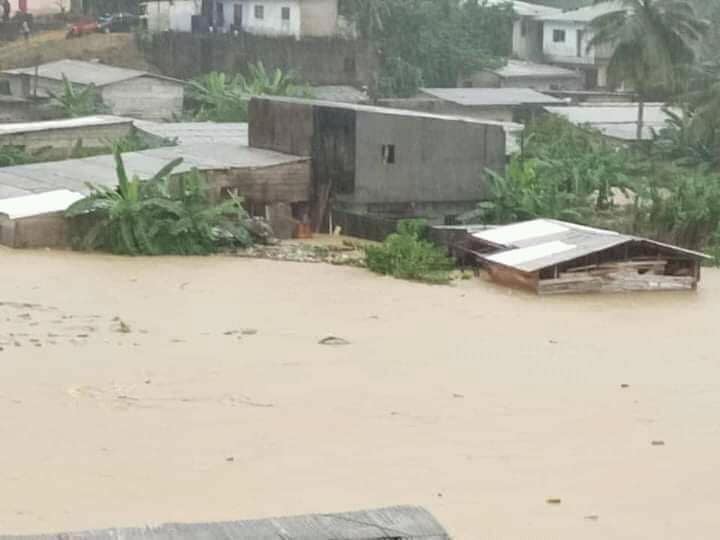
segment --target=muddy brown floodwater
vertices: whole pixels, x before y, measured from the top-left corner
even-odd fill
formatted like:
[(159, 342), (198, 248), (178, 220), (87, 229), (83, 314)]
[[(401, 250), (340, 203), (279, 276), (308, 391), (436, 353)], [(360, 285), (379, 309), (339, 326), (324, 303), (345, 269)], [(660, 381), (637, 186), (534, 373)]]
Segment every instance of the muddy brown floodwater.
[[(720, 310), (720, 271), (707, 270), (698, 293), (540, 298), (472, 279), (450, 287), (427, 286), (378, 277), (360, 269), (218, 257), (134, 259), (47, 252), (1, 251), (0, 259), (0, 533), (47, 532), (152, 523), (228, 520), (406, 504), (427, 506), (458, 539), (559, 539), (716, 538), (720, 527), (720, 357), (718, 353)], [(321, 345), (317, 342), (331, 335), (348, 341)]]

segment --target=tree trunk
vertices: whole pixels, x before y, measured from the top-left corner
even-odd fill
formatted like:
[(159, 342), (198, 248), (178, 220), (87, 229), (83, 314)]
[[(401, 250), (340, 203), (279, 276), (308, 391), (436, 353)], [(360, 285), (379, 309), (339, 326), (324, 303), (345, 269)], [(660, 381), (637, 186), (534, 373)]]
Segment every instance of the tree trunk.
[(637, 130), (636, 137), (637, 141), (641, 141), (643, 139), (644, 117), (644, 113), (645, 103), (644, 98), (641, 94), (639, 97), (638, 104)]

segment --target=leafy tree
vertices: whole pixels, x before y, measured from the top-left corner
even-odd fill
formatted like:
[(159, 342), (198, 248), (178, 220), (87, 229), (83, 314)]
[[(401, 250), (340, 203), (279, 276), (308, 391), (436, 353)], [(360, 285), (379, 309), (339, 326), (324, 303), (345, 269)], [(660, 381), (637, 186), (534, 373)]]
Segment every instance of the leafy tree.
[(94, 84), (87, 85), (82, 88), (78, 88), (69, 81), (67, 77), (63, 73), (63, 90), (60, 95), (50, 91), (48, 93), (54, 105), (60, 109), (66, 117), (70, 118), (93, 115), (107, 112), (107, 107), (105, 107)]
[(312, 93), (308, 86), (299, 83), (295, 74), (291, 72), (287, 73), (278, 68), (271, 71), (267, 70), (263, 64), (248, 65), (249, 77), (238, 74), (232, 78), (224, 73), (212, 72), (200, 78), (189, 83), (189, 99), (195, 120), (205, 121), (230, 122), (247, 122), (247, 108), (249, 100), (252, 96), (263, 95), (277, 95), (299, 97), (310, 97)]
[(454, 0), (346, 0), (342, 6), (343, 12), (356, 26), (361, 34), (379, 51), (381, 62), (377, 88), (381, 96), (397, 96), (389, 92), (400, 89), (403, 95), (412, 95), (418, 87), (408, 88), (408, 81), (430, 86), (455, 87), (460, 75), (482, 68), (500, 65), (503, 57), (509, 56), (511, 51), (512, 21), (513, 14), (511, 4), (491, 5), (475, 0), (461, 2)]
[(115, 156), (118, 188), (114, 189), (89, 183), (91, 194), (71, 206), (66, 212), (66, 217), (87, 219), (93, 224), (84, 235), (82, 246), (87, 249), (99, 248), (123, 255), (206, 254), (216, 251), (221, 242), (225, 241), (245, 246), (252, 244), (252, 239), (244, 224), (247, 217), (239, 198), (232, 198), (216, 205), (209, 200), (207, 191), (197, 170), (175, 179), (176, 183), (171, 183), (170, 174), (182, 161), (182, 157), (164, 166), (152, 179), (142, 180), (137, 177), (128, 177), (120, 152), (116, 151)]
[[(642, 139), (644, 119), (644, 103), (659, 92), (675, 93), (679, 88), (678, 67), (691, 65), (695, 58), (693, 46), (706, 30), (706, 23), (698, 19), (691, 4), (684, 0), (620, 0), (619, 8), (595, 19), (592, 23), (593, 36), (587, 47), (610, 46), (614, 48), (608, 67), (608, 74), (613, 80), (630, 82), (639, 97), (637, 139)], [(596, 0), (596, 3), (606, 3), (614, 0)]]

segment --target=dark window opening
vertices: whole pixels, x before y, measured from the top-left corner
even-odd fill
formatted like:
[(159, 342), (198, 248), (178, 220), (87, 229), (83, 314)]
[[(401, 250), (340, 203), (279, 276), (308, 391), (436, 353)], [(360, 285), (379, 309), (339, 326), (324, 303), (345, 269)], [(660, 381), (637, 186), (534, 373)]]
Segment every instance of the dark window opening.
[(254, 15), (256, 19), (264, 19), (264, 6), (262, 5), (256, 5), (254, 8)]
[(566, 38), (566, 34), (565, 30), (559, 30), (555, 29), (557, 30), (553, 30), (553, 42), (565, 42)]
[(285, 21), (290, 21), (290, 16), (291, 14), (290, 7), (283, 7), (281, 11), (282, 20)]
[(521, 21), (521, 36), (523, 37), (527, 36), (529, 23), (527, 19), (523, 18)]
[(395, 145), (389, 144), (391, 145), (382, 145), (382, 157), (383, 163), (388, 164), (395, 164)]
[(234, 8), (233, 15), (233, 21), (234, 25), (238, 30), (242, 29), (243, 21), (243, 8), (242, 4), (236, 4), (232, 7)]

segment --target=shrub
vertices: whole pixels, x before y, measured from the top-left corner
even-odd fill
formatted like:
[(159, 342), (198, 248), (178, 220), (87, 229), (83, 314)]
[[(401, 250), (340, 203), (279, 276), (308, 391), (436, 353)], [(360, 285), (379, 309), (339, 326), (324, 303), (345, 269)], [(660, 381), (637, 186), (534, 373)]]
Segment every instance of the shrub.
[(69, 118), (85, 116), (109, 112), (103, 103), (95, 85), (91, 84), (83, 88), (76, 88), (63, 73), (63, 90), (61, 94), (56, 94), (52, 92), (48, 92), (53, 104), (62, 111), (63, 115)]
[(137, 177), (128, 178), (120, 152), (116, 150), (115, 154), (118, 182), (117, 190), (89, 183), (91, 194), (71, 206), (65, 214), (70, 218), (84, 216), (92, 222), (92, 226), (84, 234), (80, 246), (86, 249), (97, 248), (124, 255), (159, 255), (164, 254), (201, 255), (215, 252), (224, 243), (246, 246), (252, 244), (252, 239), (244, 224), (248, 217), (239, 198), (235, 197), (218, 204), (213, 204), (208, 197), (208, 192), (199, 173), (195, 170), (170, 181), (170, 175), (183, 159), (176, 160), (163, 167), (151, 180), (142, 180)]
[(367, 265), (369, 269), (377, 273), (393, 276), (397, 278), (436, 283), (447, 283), (450, 279), (450, 272), (454, 266), (452, 260), (440, 249), (425, 239), (427, 227), (423, 221), (417, 220), (408, 220), (399, 222), (396, 233), (390, 235), (380, 246), (367, 246), (365, 250)]
[(284, 72), (278, 68), (269, 72), (260, 61), (258, 64), (249, 64), (249, 77), (238, 74), (232, 77), (224, 73), (212, 72), (189, 83), (189, 94), (188, 99), (193, 119), (200, 121), (231, 122), (247, 122), (248, 102), (252, 96), (269, 95), (300, 97), (311, 97), (310, 87), (299, 83), (294, 72)]

